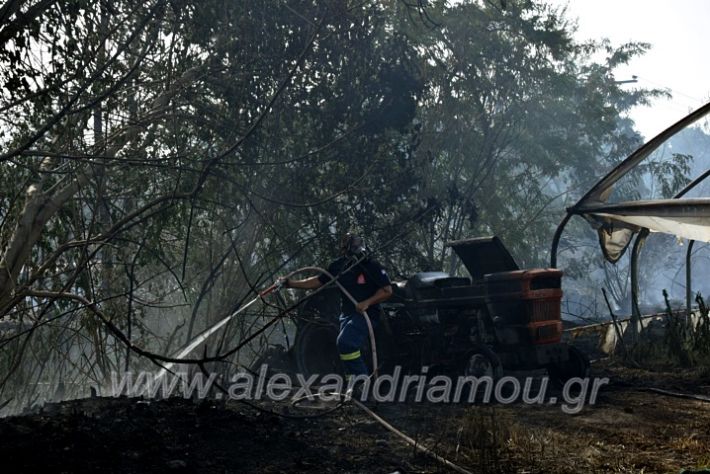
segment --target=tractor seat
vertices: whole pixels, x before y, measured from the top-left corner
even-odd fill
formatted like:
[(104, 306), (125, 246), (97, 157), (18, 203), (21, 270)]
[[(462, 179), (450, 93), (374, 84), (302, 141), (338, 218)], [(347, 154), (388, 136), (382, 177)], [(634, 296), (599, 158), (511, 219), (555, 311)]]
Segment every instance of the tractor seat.
[(404, 303), (411, 300), (416, 299), (422, 290), (438, 288), (444, 288), (466, 286), (471, 285), (471, 279), (466, 277), (454, 277), (444, 272), (421, 272), (415, 274), (406, 281), (392, 282), (393, 296), (389, 303)]
[(457, 286), (467, 286), (471, 284), (471, 279), (464, 277), (454, 277), (444, 272), (420, 272), (409, 278), (407, 282), (407, 286), (415, 290), (420, 289), (437, 287), (437, 288)]
[(412, 298), (411, 291), (407, 285), (407, 281), (397, 281), (392, 283), (393, 295), (392, 302), (403, 302)]
[(422, 288), (433, 287), (436, 281), (450, 277), (451, 276), (444, 272), (431, 271), (433, 272), (423, 272), (417, 273), (408, 279), (407, 285), (417, 289)]

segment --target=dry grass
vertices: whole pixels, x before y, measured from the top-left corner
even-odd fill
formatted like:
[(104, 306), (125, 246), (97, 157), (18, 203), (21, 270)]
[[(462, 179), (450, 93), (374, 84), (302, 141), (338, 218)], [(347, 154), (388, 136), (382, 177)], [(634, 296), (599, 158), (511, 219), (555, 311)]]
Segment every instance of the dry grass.
[(404, 429), (407, 418), (419, 420), (418, 432), (427, 434), (420, 439), (430, 446), (435, 446), (440, 453), (478, 473), (558, 473), (581, 472), (626, 473), (678, 473), (683, 469), (710, 468), (710, 403), (669, 397), (641, 390), (651, 385), (698, 393), (710, 380), (693, 378), (698, 374), (692, 371), (662, 373), (616, 367), (595, 367), (596, 375), (612, 377), (612, 385), (601, 391), (597, 404), (584, 408), (578, 415), (567, 415), (557, 406), (528, 406), (519, 404), (504, 406), (444, 406), (410, 407), (398, 422)]

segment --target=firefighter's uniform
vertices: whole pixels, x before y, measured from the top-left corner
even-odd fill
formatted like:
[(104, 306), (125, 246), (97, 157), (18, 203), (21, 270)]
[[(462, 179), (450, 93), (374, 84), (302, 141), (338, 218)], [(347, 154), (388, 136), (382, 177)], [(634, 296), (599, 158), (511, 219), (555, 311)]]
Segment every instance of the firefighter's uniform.
[[(340, 317), (340, 330), (337, 340), (337, 345), (341, 360), (348, 375), (368, 375), (368, 369), (362, 357), (361, 351), (368, 338), (368, 329), (364, 316), (358, 313), (353, 303), (342, 293), (342, 313)], [(374, 295), (378, 290), (391, 284), (390, 280), (386, 272), (380, 264), (374, 260), (368, 258), (349, 269), (353, 261), (350, 257), (341, 257), (330, 264), (328, 270), (353, 297), (356, 301), (360, 302)], [(379, 304), (369, 306), (367, 313), (374, 327), (378, 323), (381, 310)], [(330, 281), (329, 277), (323, 274), (318, 278), (324, 285)]]

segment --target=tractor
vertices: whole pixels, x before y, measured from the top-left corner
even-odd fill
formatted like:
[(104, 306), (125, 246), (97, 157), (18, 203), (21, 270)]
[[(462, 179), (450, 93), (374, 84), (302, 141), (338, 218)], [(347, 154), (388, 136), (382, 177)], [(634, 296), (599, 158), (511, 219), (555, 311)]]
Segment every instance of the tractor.
[[(375, 332), (381, 372), (386, 372), (399, 365), (404, 372), (417, 372), (426, 366), (429, 371), (456, 375), (501, 377), (504, 371), (535, 370), (546, 369), (552, 380), (563, 382), (573, 377), (584, 377), (588, 374), (589, 363), (585, 355), (572, 346), (562, 342), (561, 300), (562, 294), (561, 285), (562, 271), (555, 269), (520, 269), (498, 237), (485, 237), (448, 242), (466, 268), (470, 277), (453, 276), (443, 272), (423, 272), (415, 274), (405, 281), (393, 283), (393, 297), (382, 305), (382, 314)], [(291, 353), (297, 372), (307, 375), (315, 374), (338, 373), (341, 369), (335, 343), (338, 330), (339, 300), (338, 288), (323, 290), (307, 300), (298, 310), (296, 335)]]

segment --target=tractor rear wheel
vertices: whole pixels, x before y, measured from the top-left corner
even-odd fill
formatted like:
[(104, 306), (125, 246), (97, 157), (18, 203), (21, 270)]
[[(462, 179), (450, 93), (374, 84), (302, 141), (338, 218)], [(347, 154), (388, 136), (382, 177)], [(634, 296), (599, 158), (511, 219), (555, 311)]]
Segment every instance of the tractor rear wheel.
[(338, 327), (332, 322), (320, 319), (307, 322), (298, 327), (293, 349), (297, 372), (307, 377), (316, 374), (322, 375), (336, 373), (341, 373), (341, 369), (336, 344), (336, 340), (338, 333)]

